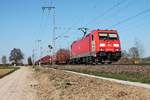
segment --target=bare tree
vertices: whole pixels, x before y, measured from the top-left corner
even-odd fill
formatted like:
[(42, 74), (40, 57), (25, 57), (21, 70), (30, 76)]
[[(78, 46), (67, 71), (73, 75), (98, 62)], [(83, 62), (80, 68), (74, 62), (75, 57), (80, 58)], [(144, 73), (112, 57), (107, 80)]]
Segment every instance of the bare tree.
[(62, 63), (67, 63), (67, 62), (70, 58), (70, 51), (66, 49), (60, 49), (56, 52), (56, 56), (57, 62), (61, 63), (64, 62)]
[(139, 58), (141, 59), (143, 57), (144, 53), (144, 48), (140, 40), (136, 39), (135, 40), (135, 44), (134, 44), (137, 49)]
[(21, 64), (22, 63), (22, 59), (24, 59), (24, 56), (21, 50), (22, 49), (15, 48), (12, 50), (11, 51), (9, 59), (13, 64)]
[(1, 58), (2, 62), (2, 64), (5, 64), (3, 65), (7, 64), (7, 57), (6, 56), (2, 56), (2, 60)]
[(129, 54), (131, 58), (132, 63), (136, 64), (140, 62), (140, 58), (139, 51), (137, 47), (131, 47), (129, 50)]
[(134, 46), (129, 49), (129, 55), (131, 59), (132, 63), (136, 64), (141, 62), (143, 60), (141, 60), (143, 56), (144, 52), (144, 49), (142, 44), (140, 40), (136, 39), (135, 38), (134, 45)]
[(124, 64), (125, 63), (126, 64), (130, 63), (129, 56), (128, 52), (125, 50), (123, 50), (121, 56), (121, 60), (120, 58), (119, 63)]

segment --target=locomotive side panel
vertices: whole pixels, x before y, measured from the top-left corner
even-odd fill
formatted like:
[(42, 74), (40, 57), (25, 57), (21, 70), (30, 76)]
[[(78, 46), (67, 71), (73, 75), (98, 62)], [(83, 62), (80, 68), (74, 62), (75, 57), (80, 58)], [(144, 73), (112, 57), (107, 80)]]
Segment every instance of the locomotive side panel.
[(89, 56), (91, 52), (91, 35), (90, 34), (88, 35), (84, 38), (80, 40), (74, 42), (71, 46), (71, 52), (72, 58), (78, 58), (82, 57)]

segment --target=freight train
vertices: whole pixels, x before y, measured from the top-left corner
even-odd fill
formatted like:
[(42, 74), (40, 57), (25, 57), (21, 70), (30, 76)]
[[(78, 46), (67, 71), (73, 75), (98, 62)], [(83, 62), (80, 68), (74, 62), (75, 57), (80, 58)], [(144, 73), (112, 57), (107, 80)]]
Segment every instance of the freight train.
[[(117, 62), (121, 57), (121, 45), (118, 33), (116, 30), (101, 30), (97, 29), (92, 31), (84, 37), (80, 39), (75, 41), (71, 44), (71, 48), (70, 53), (65, 53), (57, 55), (57, 52), (55, 56), (56, 56), (54, 60), (53, 57), (49, 57), (49, 60), (44, 60), (45, 57), (39, 60), (40, 61), (44, 64), (44, 63), (49, 62), (54, 62), (61, 63), (62, 61), (66, 63), (75, 64), (91, 64), (96, 63), (94, 64), (101, 63), (103, 64), (107, 62), (108, 63)], [(65, 54), (70, 54), (69, 58), (68, 57), (67, 59)], [(59, 56), (64, 56), (64, 58), (62, 57), (58, 61)]]

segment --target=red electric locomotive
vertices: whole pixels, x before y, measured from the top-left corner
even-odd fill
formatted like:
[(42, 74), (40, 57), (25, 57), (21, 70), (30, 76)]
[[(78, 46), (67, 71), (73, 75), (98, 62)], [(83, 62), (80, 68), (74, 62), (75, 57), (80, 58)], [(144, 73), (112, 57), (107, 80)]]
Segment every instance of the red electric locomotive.
[(97, 29), (99, 30), (95, 30), (86, 35), (85, 37), (79, 40), (73, 42), (71, 46), (71, 60), (70, 58), (71, 63), (103, 63), (107, 62), (109, 63), (117, 61), (121, 58), (121, 47), (120, 43), (119, 36), (116, 30), (101, 30)]

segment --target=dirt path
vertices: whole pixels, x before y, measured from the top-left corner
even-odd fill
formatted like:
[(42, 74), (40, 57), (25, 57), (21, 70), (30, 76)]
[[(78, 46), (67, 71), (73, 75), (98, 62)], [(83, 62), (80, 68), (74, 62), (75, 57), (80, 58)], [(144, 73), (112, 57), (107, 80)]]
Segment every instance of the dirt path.
[(34, 80), (32, 76), (32, 72), (30, 68), (28, 67), (21, 67), (20, 69), (9, 75), (1, 79), (0, 80), (0, 100), (37, 100), (36, 95), (36, 91), (32, 88), (32, 84), (34, 84), (37, 82), (35, 81)]

